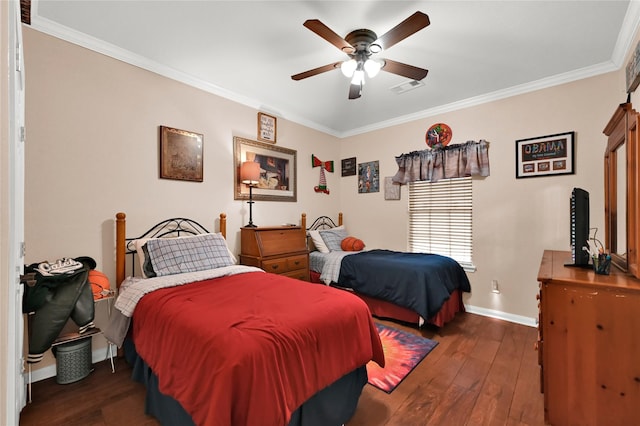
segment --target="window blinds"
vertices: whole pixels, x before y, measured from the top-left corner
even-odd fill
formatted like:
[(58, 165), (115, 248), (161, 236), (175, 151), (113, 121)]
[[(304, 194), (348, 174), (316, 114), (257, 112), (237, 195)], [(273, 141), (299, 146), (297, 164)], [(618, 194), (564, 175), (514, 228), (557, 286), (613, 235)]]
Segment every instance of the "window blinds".
[(441, 180), (435, 183), (420, 181), (409, 183), (409, 250), (413, 252), (434, 253), (451, 257), (467, 269), (474, 269), (472, 261), (472, 177)]

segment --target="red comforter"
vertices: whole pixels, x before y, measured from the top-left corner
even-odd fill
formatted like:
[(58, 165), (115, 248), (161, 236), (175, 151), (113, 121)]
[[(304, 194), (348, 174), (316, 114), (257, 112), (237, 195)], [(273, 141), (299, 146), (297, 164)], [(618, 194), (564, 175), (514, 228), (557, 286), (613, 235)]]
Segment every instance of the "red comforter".
[(158, 376), (160, 391), (178, 400), (197, 425), (284, 425), (288, 423), (291, 413), (316, 392), (372, 359), (383, 366), (384, 356), (379, 337), (367, 306), (356, 296), (330, 287), (304, 283), (287, 277), (259, 272), (252, 272), (158, 290), (143, 297), (136, 307), (133, 318), (133, 335), (137, 351)]

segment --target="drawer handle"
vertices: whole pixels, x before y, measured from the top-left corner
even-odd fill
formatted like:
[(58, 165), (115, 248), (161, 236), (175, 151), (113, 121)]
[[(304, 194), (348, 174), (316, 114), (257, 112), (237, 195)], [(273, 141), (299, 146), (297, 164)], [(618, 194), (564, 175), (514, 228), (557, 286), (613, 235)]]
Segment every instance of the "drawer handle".
[(295, 265), (299, 265), (300, 263), (300, 261), (295, 261), (294, 263)]
[(273, 265), (270, 267), (274, 270), (278, 269), (279, 265)]

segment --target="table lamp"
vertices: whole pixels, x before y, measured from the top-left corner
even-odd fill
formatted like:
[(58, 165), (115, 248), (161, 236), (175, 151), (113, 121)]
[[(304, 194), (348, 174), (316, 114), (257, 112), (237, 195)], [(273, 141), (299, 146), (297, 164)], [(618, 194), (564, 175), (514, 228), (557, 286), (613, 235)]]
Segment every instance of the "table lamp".
[(256, 227), (252, 220), (252, 205), (254, 202), (252, 199), (252, 188), (258, 184), (260, 175), (260, 164), (256, 162), (252, 161), (247, 161), (242, 163), (240, 172), (241, 182), (249, 186), (249, 202), (248, 200), (250, 217), (249, 218), (249, 223), (245, 226), (250, 227)]

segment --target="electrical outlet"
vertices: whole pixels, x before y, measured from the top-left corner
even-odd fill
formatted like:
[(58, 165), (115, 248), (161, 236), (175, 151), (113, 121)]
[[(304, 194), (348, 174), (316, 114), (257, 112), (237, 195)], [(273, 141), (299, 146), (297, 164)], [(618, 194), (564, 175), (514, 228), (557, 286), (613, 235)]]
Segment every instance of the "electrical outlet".
[(491, 283), (491, 291), (494, 293), (499, 294), (500, 292), (498, 282), (497, 280), (492, 280)]

